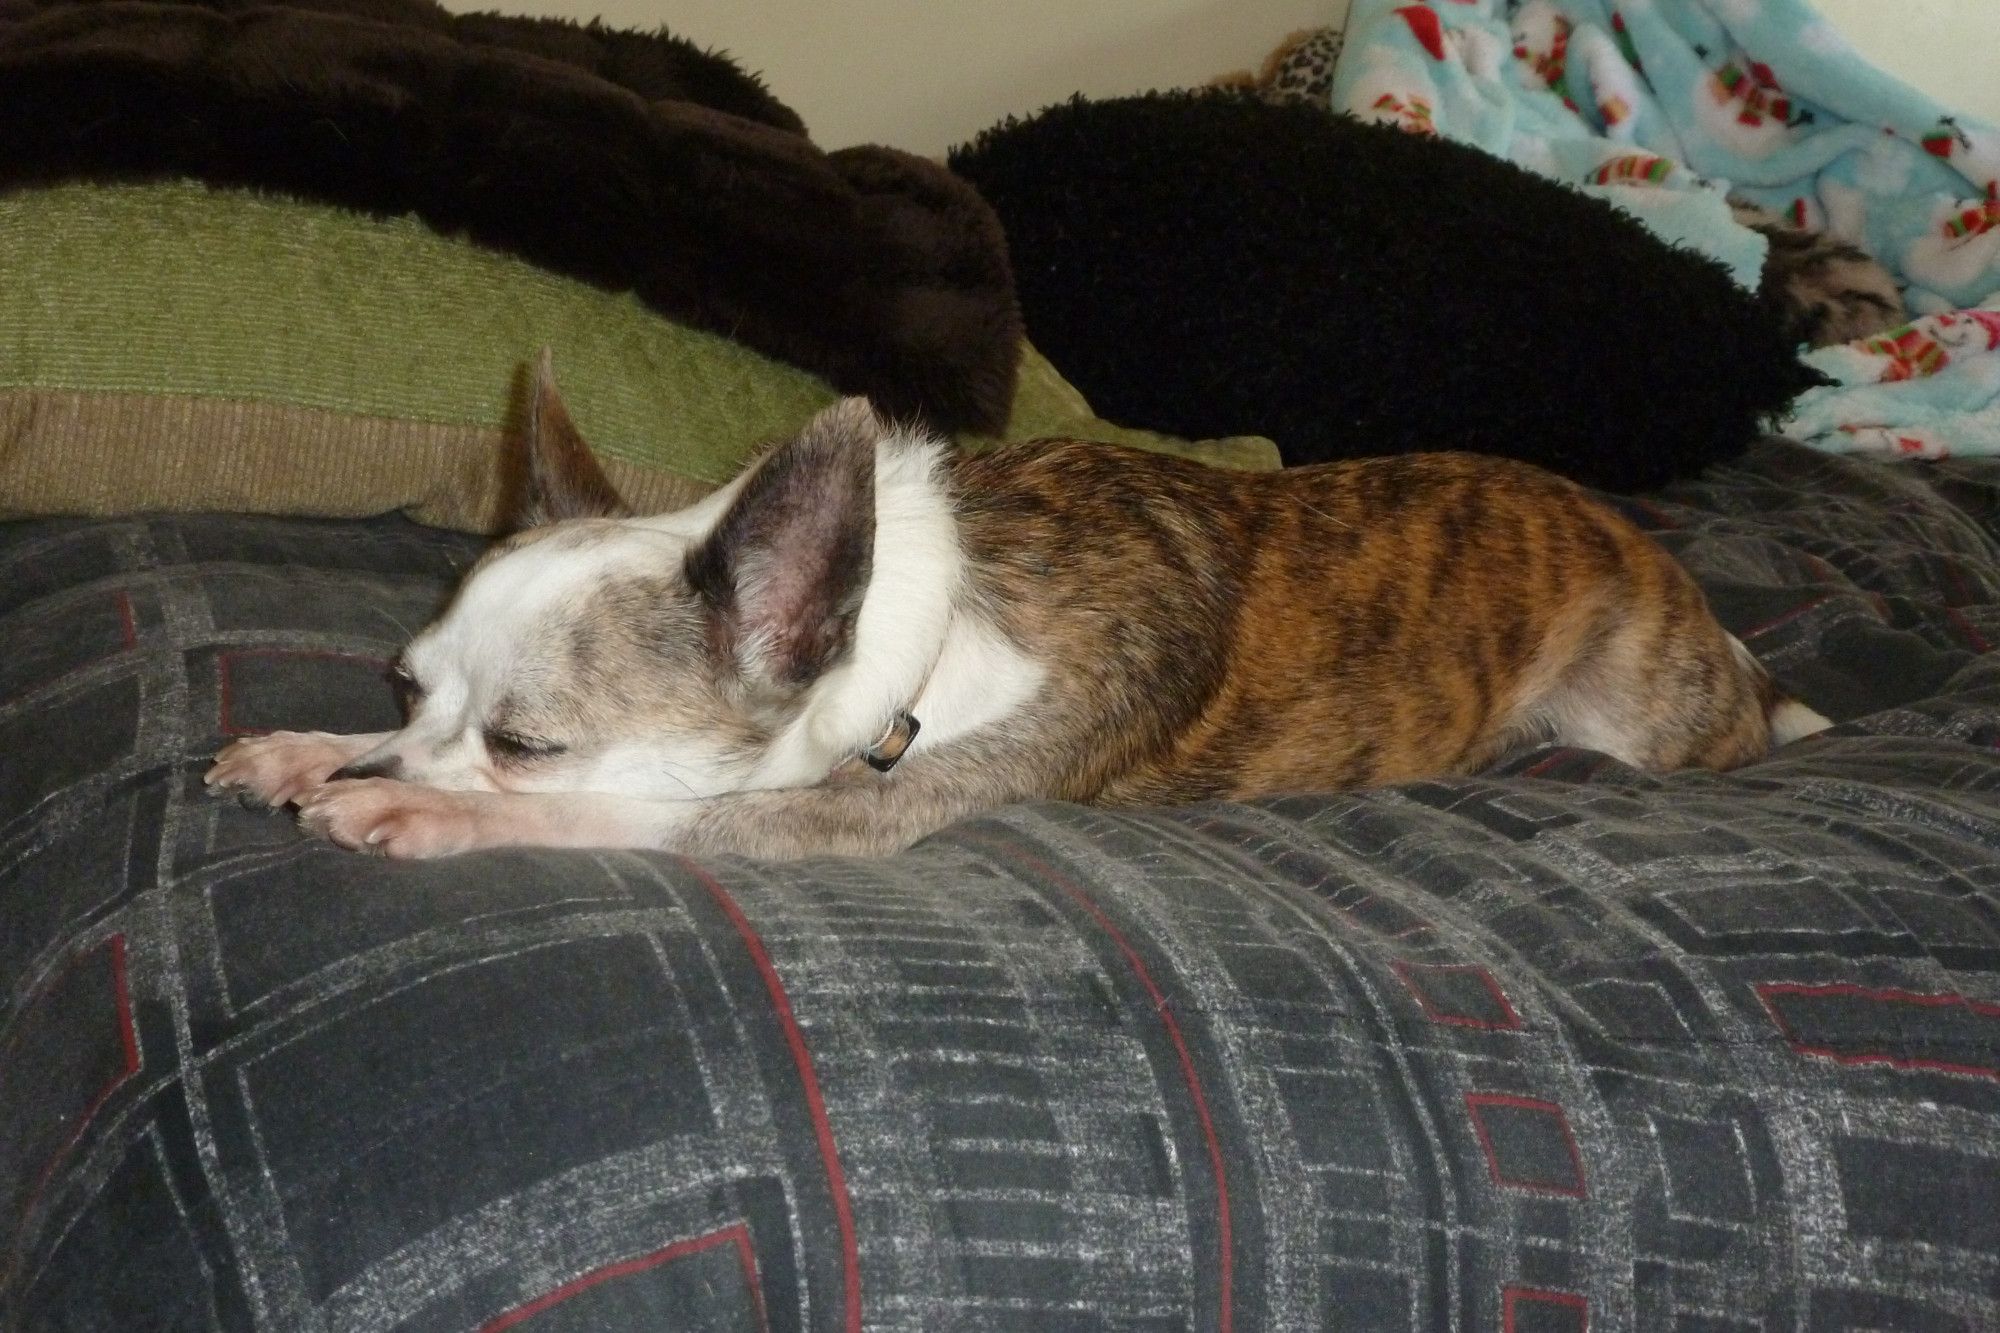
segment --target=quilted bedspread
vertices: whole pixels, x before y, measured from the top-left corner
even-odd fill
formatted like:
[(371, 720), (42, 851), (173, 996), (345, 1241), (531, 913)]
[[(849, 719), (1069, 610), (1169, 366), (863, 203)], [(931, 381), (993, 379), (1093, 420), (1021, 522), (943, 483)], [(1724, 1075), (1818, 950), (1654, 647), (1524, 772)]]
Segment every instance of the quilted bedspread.
[(1842, 725), (1736, 774), (1647, 776), (1590, 753), (1543, 747), (1476, 778), (1150, 813), (1026, 806), (962, 824), (891, 860), (696, 864), (667, 855), (512, 850), (419, 865), (367, 860), (303, 839), (286, 819), (204, 797), (199, 774), (225, 737), (262, 728), (379, 726), (394, 716), (382, 666), (475, 550), (466, 540), (405, 524), (208, 517), (18, 523), (0, 534), (0, 1328), (1210, 1330), (2000, 1328), (2000, 639), (2000, 466), (1970, 462), (1893, 467), (1767, 442), (1735, 465), (1631, 507), (1701, 577), (1722, 616), (1790, 687)]

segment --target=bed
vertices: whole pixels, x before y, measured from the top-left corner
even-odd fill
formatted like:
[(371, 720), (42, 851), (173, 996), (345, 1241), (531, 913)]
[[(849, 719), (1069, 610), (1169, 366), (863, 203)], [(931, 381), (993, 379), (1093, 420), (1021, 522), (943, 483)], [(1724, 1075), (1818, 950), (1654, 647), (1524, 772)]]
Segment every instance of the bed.
[[(2000, 1328), (2000, 461), (1847, 459), (1768, 437), (1687, 479), (1613, 498), (1696, 574), (1721, 617), (1784, 684), (1839, 725), (1734, 774), (1643, 775), (1590, 752), (1542, 746), (1469, 778), (1163, 811), (1024, 805), (961, 823), (892, 858), (785, 863), (518, 848), (416, 864), (352, 856), (202, 788), (209, 757), (230, 738), (276, 728), (375, 729), (396, 718), (387, 662), (448, 593), (504, 512), (513, 374), (540, 342), (554, 342), (567, 397), (621, 489), (656, 507), (688, 502), (837, 393), (886, 383), (971, 448), (1046, 434), (1092, 435), (1268, 468), (1272, 442), (1170, 440), (1106, 423), (1019, 336), (1005, 253), (983, 204), (934, 165), (886, 154), (820, 155), (784, 108), (727, 62), (602, 31), (445, 16), (424, 3), (132, 4), (0, 8), (0, 124), (84, 106), (31, 94), (186, 85), (237, 109), (224, 55), (282, 84), (272, 53), (347, 49), (370, 75), (331, 88), (549, 80), (685, 169), (820, 203), (878, 266), (850, 297), (868, 338), (796, 327), (748, 271), (697, 292), (702, 265), (604, 273), (538, 226), (467, 238), (425, 224), (436, 197), (357, 200), (324, 114), (271, 121), (325, 158), (283, 191), (177, 173), (219, 160), (174, 127), (263, 124), (211, 115), (139, 126), (143, 171), (91, 114), (59, 165), (10, 132), (0, 185), (0, 693), (0, 1329), (586, 1329), (1219, 1330)], [(348, 47), (257, 43), (266, 24), (332, 27)], [(381, 62), (376, 22), (420, 29), (411, 60)], [(186, 36), (149, 65), (122, 24)], [(827, 241), (804, 225), (763, 239), (797, 260)]]
[(889, 860), (697, 864), (660, 853), (497, 851), (426, 864), (363, 859), (303, 837), (286, 818), (203, 795), (206, 759), (229, 736), (282, 725), (364, 727), (394, 716), (384, 663), (478, 549), (478, 540), (389, 517), (350, 520), (204, 515), (15, 522), (0, 530), (0, 755), (0, 1034), (1, 1324), (23, 1328), (1761, 1328), (1980, 1329), (2000, 1321), (2000, 759), (2000, 467), (1839, 460), (1772, 438), (1737, 463), (1626, 506), (1698, 574), (1723, 618), (1789, 686), (1840, 724), (1737, 774), (1645, 776), (1592, 753), (1543, 747), (1475, 778), (1159, 812), (1028, 805), (963, 823)]

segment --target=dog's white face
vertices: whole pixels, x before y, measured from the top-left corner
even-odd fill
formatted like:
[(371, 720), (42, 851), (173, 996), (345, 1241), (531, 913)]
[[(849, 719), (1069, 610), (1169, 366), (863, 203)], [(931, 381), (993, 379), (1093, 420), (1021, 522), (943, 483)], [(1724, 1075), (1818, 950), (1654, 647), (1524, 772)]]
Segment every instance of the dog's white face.
[(814, 681), (846, 655), (873, 559), (875, 449), (885, 429), (866, 404), (854, 399), (830, 409), (715, 501), (660, 520), (631, 520), (577, 438), (544, 371), (529, 425), (539, 509), (557, 521), (529, 528), (495, 547), (477, 565), (443, 616), (406, 647), (396, 670), (405, 690), (406, 726), (341, 773), (389, 777), (446, 790), (531, 792), (588, 791), (655, 799), (691, 799), (745, 788), (775, 736), (796, 717)]
[(680, 573), (689, 544), (669, 534), (585, 521), (539, 530), (532, 541), (503, 548), (478, 567), (444, 616), (409, 644), (396, 668), (405, 693), (408, 724), (356, 766), (427, 786), (453, 790), (610, 792), (665, 799), (707, 796), (742, 787), (782, 713), (781, 700), (760, 701), (714, 645), (708, 607)]

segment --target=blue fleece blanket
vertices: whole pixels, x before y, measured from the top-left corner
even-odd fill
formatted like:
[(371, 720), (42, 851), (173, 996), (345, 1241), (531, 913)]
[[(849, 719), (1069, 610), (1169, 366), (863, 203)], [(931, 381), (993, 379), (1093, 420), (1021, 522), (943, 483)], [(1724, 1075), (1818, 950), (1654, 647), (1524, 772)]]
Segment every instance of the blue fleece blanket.
[(1465, 142), (1618, 203), (1668, 240), (1708, 252), (1753, 287), (1765, 253), (1763, 239), (1732, 221), (1723, 195), (1735, 195), (1862, 245), (1896, 273), (1916, 320), (1879, 338), (1807, 354), (1838, 383), (1803, 396), (1786, 429), (1824, 449), (1924, 456), (2000, 452), (2000, 128), (1958, 114), (1870, 65), (1804, 0), (1356, 0), (1330, 95), (1334, 109)]

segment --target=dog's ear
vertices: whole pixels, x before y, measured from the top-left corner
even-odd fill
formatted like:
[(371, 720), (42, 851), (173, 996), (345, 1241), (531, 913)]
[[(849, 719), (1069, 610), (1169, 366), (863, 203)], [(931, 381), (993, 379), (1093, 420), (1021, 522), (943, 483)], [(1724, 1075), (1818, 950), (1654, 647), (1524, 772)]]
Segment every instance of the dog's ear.
[(887, 430), (865, 399), (849, 397), (819, 413), (798, 437), (772, 451), (751, 474), (712, 532), (686, 556), (686, 578), (710, 609), (720, 648), (754, 686), (788, 688), (807, 684), (845, 653), (871, 573), (874, 541), (876, 446)]
[(529, 386), (524, 426), (527, 462), (526, 481), (514, 527), (521, 529), (574, 518), (625, 517), (631, 513), (598, 465), (573, 422), (557, 388), (550, 349), (542, 348)]

